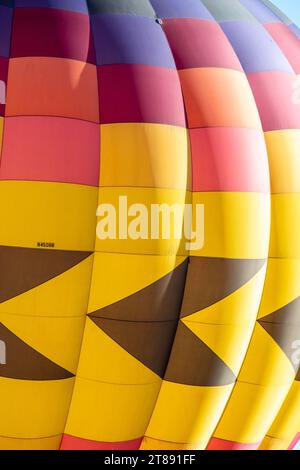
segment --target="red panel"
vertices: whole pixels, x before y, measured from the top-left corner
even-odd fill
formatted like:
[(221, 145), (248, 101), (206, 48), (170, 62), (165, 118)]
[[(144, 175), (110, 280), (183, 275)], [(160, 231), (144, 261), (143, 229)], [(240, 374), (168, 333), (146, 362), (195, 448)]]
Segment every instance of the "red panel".
[(285, 24), (281, 23), (273, 23), (264, 25), (281, 49), (293, 68), (295, 73), (300, 74), (300, 41), (297, 37)]
[(174, 56), (175, 61), (178, 69), (182, 69), (200, 67), (217, 67), (230, 68), (242, 71), (242, 68), (236, 55), (226, 36), (218, 24), (211, 21), (195, 19), (169, 19), (164, 20), (163, 27)]
[(98, 124), (72, 119), (49, 117), (12, 117), (6, 118), (5, 125), (4, 140), (0, 171), (0, 180), (29, 180), (63, 182), (98, 186), (99, 176), (100, 144), (100, 130)]
[(258, 443), (241, 443), (230, 441), (220, 439), (216, 438), (212, 438), (207, 448), (207, 450), (240, 450), (240, 451), (247, 450), (256, 450), (260, 447), (260, 442)]
[(16, 8), (14, 14), (11, 57), (47, 56), (54, 57), (61, 57), (85, 61), (90, 60), (94, 61), (94, 58), (90, 51), (92, 46), (90, 22), (88, 16), (84, 14), (69, 11), (44, 8)]
[(178, 75), (176, 70), (167, 69), (160, 67), (156, 67), (141, 65), (114, 65), (98, 67), (98, 73), (100, 104), (100, 123), (134, 122), (157, 123), (176, 125), (185, 127), (185, 116), (181, 89)]
[(138, 450), (142, 441), (142, 438), (133, 440), (132, 441), (118, 442), (113, 443), (111, 442), (100, 442), (83, 439), (75, 437), (65, 434), (63, 437), (61, 445), (61, 450)]
[(295, 92), (296, 76), (283, 72), (258, 72), (248, 74), (248, 78), (257, 104), (264, 131), (268, 131), (286, 129), (300, 129), (300, 102), (298, 105), (293, 97)]
[(270, 193), (270, 188), (268, 162), (264, 138), (262, 132), (254, 129), (230, 128), (205, 128), (190, 130), (190, 136), (192, 153), (193, 173), (193, 191), (202, 191), (263, 192)]

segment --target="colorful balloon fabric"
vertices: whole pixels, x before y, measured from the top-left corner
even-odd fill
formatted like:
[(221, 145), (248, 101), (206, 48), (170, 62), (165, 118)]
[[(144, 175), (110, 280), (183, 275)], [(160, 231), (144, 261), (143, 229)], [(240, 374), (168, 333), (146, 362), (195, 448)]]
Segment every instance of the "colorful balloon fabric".
[[(295, 449), (300, 441), (300, 377), (299, 373), (300, 323), (300, 30), (267, 0), (0, 0), (0, 222), (0, 449)], [(176, 237), (149, 239), (100, 239), (96, 234), (98, 204), (115, 205), (125, 196), (130, 204), (178, 204), (183, 214), (185, 202), (205, 206), (204, 245), (200, 248), (186, 251)]]

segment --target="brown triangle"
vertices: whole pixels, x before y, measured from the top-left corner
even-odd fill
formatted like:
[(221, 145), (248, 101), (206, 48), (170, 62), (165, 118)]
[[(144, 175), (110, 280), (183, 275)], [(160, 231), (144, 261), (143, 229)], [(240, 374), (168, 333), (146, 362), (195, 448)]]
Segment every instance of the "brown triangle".
[(260, 322), (269, 323), (286, 324), (290, 324), (299, 327), (299, 336), (300, 334), (300, 297), (298, 297), (288, 304), (274, 312), (258, 320), (260, 324)]
[(208, 307), (225, 298), (237, 290), (255, 276), (267, 261), (265, 260), (252, 260), (213, 258), (209, 258), (191, 257), (188, 271), (182, 309), (181, 317), (185, 317)]
[(293, 358), (295, 351), (294, 345), (297, 340), (299, 340), (300, 334), (300, 297), (296, 298), (296, 299), (280, 309), (258, 320), (258, 322), (280, 347), (291, 362), (297, 372), (299, 365), (294, 363)]
[(88, 252), (41, 249), (37, 249), (0, 246), (0, 302), (4, 302), (46, 282), (68, 270), (88, 257), (92, 253)]
[(298, 370), (295, 380), (300, 382), (300, 368), (298, 368)]
[(299, 338), (299, 330), (295, 329), (294, 325), (288, 324), (282, 324), (265, 322), (260, 320), (258, 322), (272, 338), (278, 345), (286, 355), (297, 372), (299, 365), (293, 362), (293, 357), (295, 353), (295, 348), (294, 350), (293, 345)]
[(58, 380), (73, 377), (73, 374), (58, 365), (28, 345), (13, 333), (0, 322), (0, 340), (4, 346), (4, 349), (2, 346), (2, 352), (5, 351), (4, 359), (2, 356), (0, 368), (0, 377), (10, 378), (24, 380), (34, 380), (38, 381), (45, 380)]
[(128, 297), (121, 300), (113, 304), (98, 310), (90, 314), (92, 317), (132, 321), (170, 321), (177, 320), (179, 316), (181, 307), (188, 263), (188, 259), (161, 279)]
[(217, 355), (188, 328), (180, 321), (177, 331), (166, 373), (165, 380), (172, 382), (194, 386), (220, 386), (232, 384), (236, 381), (236, 377), (232, 370), (225, 364), (221, 358)]
[(124, 349), (151, 370), (161, 377), (164, 375), (177, 326), (177, 321), (165, 322), (138, 322), (103, 319), (89, 315), (92, 321)]

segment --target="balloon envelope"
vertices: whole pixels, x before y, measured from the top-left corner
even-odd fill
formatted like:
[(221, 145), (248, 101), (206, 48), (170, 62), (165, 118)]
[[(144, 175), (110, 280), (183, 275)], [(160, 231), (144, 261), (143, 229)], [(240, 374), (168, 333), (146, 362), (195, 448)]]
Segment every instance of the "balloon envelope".
[(294, 360), (299, 333), (300, 143), (300, 48), (298, 27), (268, 0), (0, 0), (0, 221), (0, 449), (226, 449), (284, 448), (297, 446), (300, 422), (288, 418), (299, 406), (299, 364)]

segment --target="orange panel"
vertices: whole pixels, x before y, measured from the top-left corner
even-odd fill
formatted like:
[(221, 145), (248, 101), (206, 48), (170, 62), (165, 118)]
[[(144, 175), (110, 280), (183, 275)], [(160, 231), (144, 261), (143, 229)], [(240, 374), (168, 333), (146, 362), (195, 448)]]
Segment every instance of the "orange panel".
[(210, 127), (234, 127), (261, 128), (260, 120), (250, 87), (246, 77), (243, 73), (233, 70), (218, 68), (197, 68), (179, 71), (187, 113), (189, 128)]
[(96, 66), (73, 60), (54, 58), (31, 57), (11, 59), (9, 69), (6, 112), (6, 116), (33, 115), (41, 115), (70, 117), (92, 121), (99, 122), (98, 93)]

